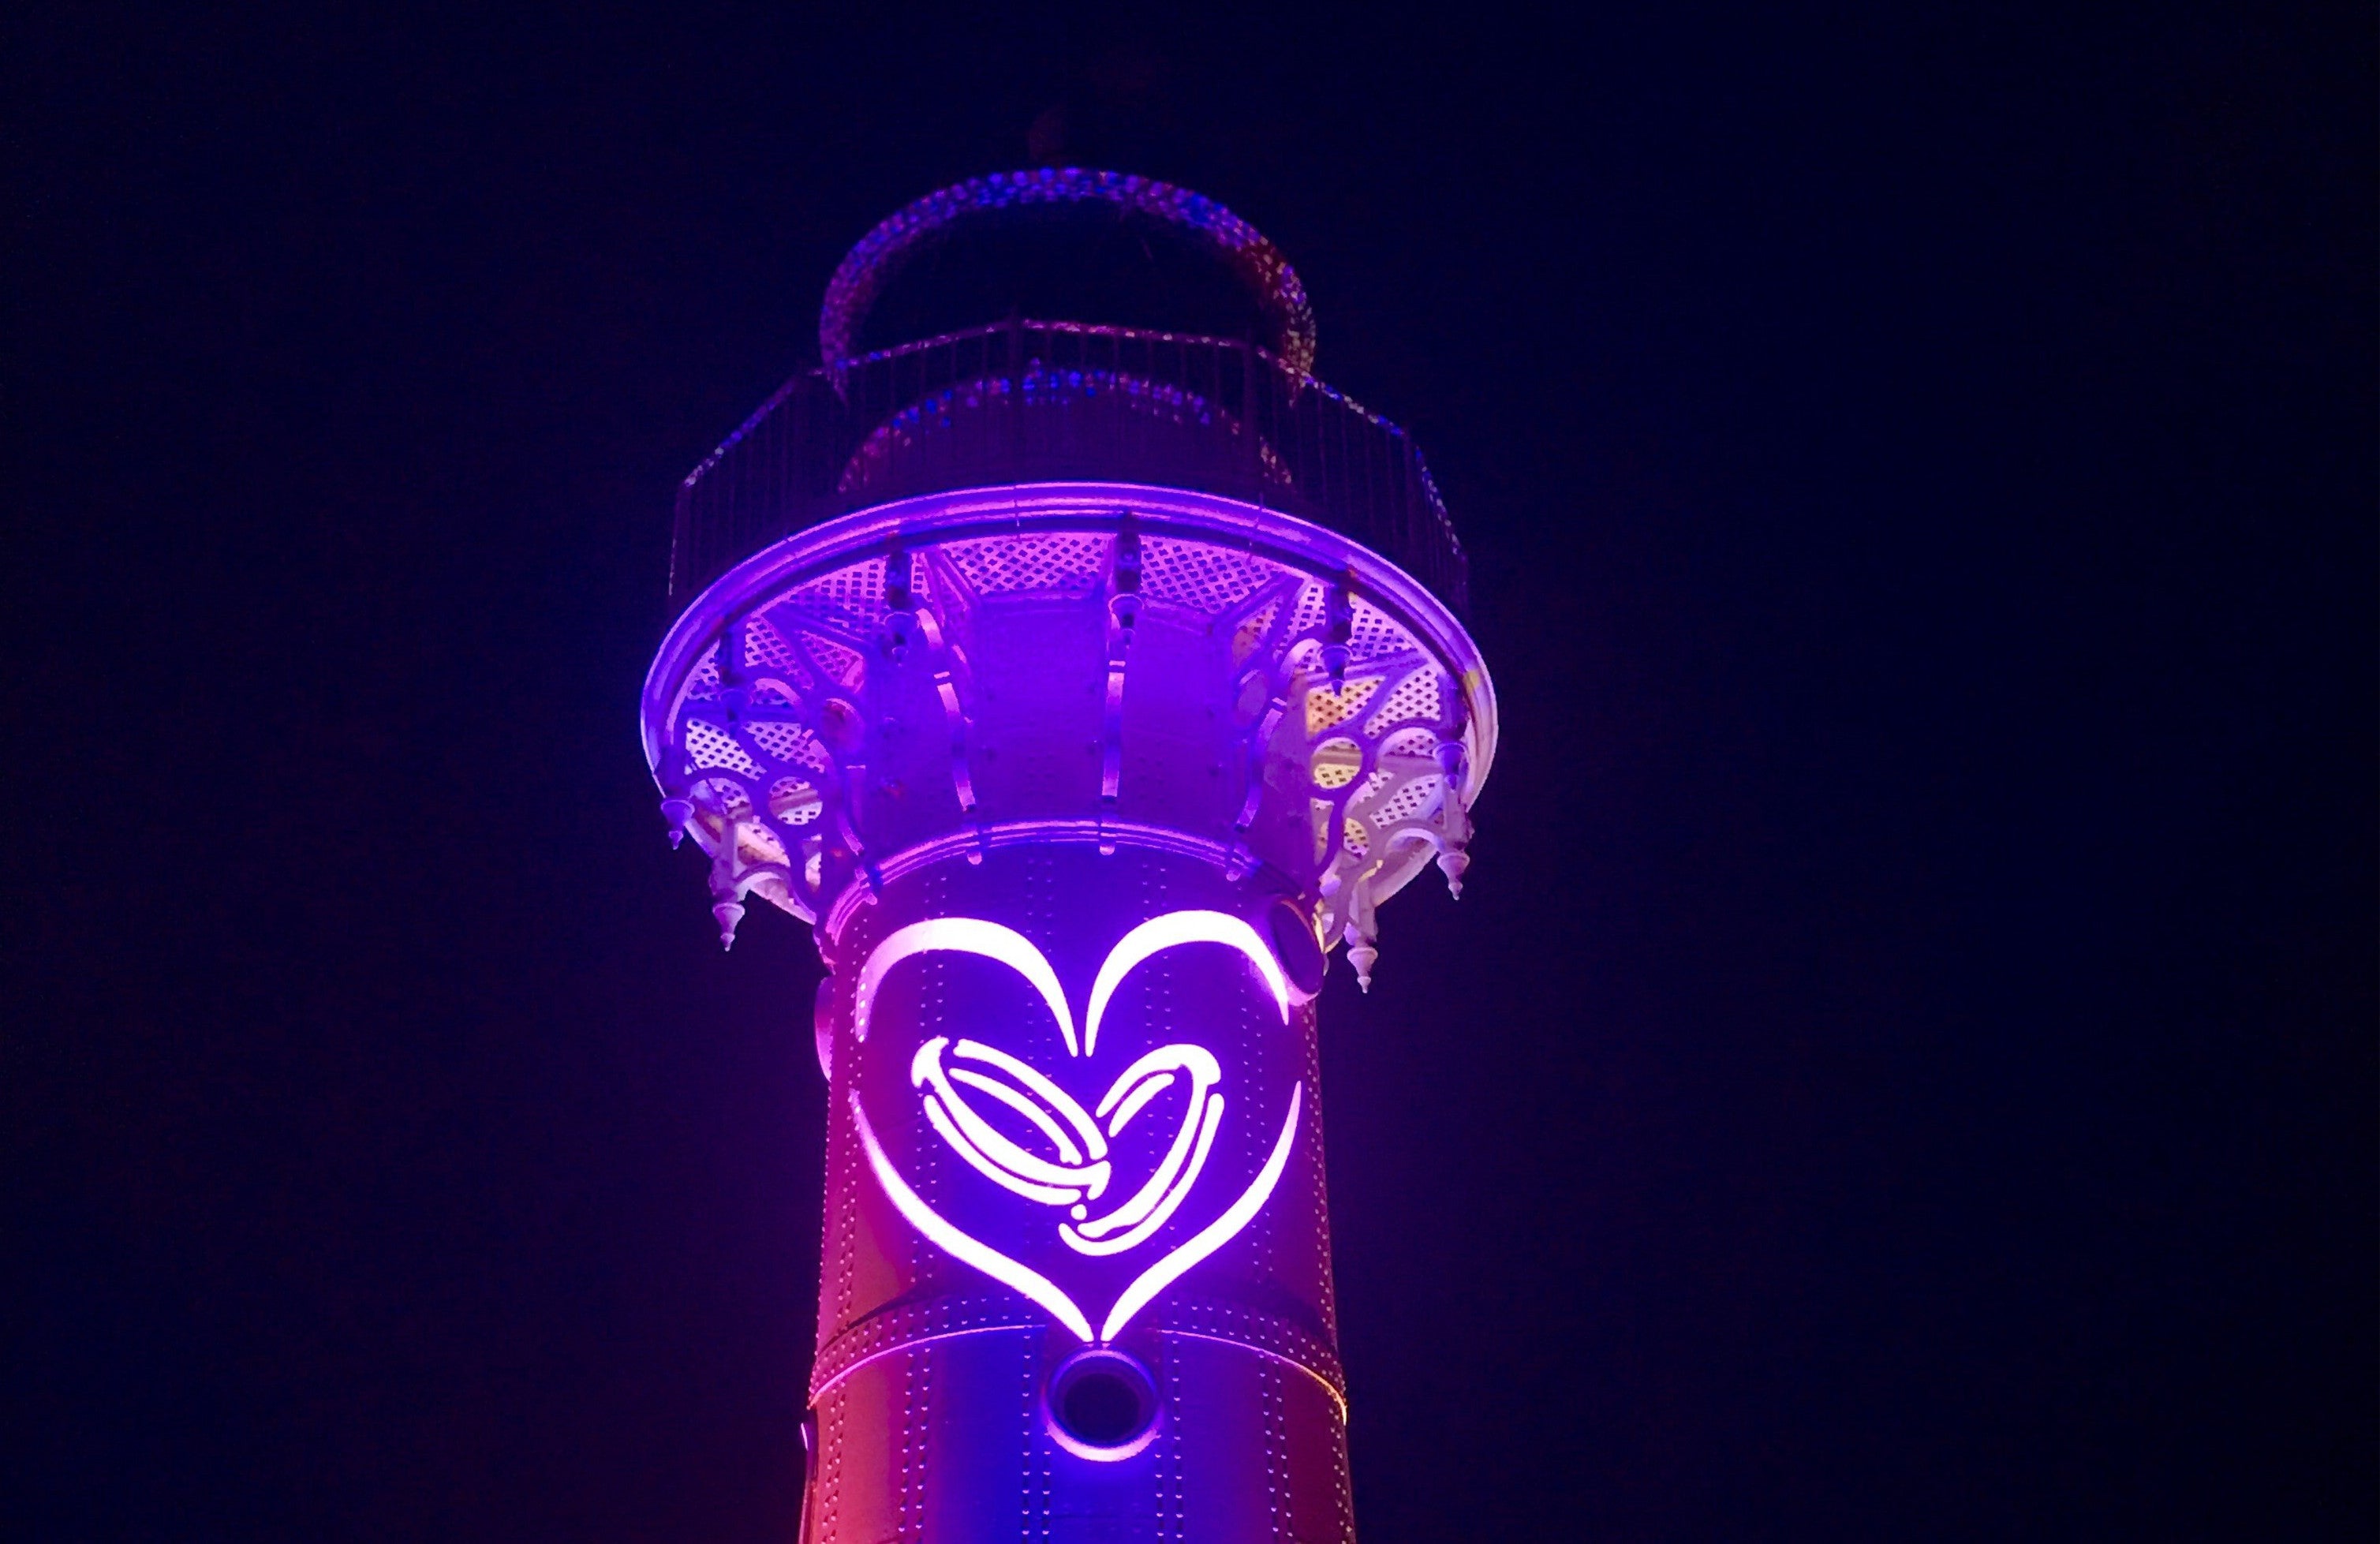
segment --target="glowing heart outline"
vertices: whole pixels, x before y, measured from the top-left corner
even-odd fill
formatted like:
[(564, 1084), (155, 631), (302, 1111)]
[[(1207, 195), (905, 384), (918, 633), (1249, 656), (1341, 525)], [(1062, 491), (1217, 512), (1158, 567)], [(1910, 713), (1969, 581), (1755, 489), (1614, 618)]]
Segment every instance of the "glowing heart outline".
[(901, 927), (873, 948), (859, 973), (855, 992), (854, 1038), (864, 1043), (868, 1036), (875, 994), (884, 976), (896, 965), (915, 955), (934, 951), (975, 954), (1009, 966), (1034, 986), (1057, 1022), (1069, 1057), (1092, 1055), (1105, 1009), (1126, 975), (1150, 956), (1164, 950), (1194, 942), (1217, 942), (1237, 950), (1255, 965), (1271, 991), (1283, 1023), (1287, 1022), (1288, 985), (1280, 963), (1248, 922), (1224, 912), (1189, 909), (1162, 914), (1132, 929), (1113, 945), (1095, 979), (1088, 1003), (1086, 1033), (1078, 1050), (1072, 1014), (1053, 968), (1037, 945), (1016, 930), (985, 919), (953, 917), (932, 918)]
[[(1270, 988), (1284, 1025), (1288, 1015), (1287, 982), (1280, 965), (1250, 925), (1227, 913), (1184, 909), (1152, 918), (1129, 930), (1112, 948), (1095, 979), (1079, 1049), (1071, 1013), (1053, 968), (1031, 940), (997, 923), (968, 918), (938, 918), (899, 928), (873, 949), (859, 973), (855, 997), (854, 1036), (864, 1043), (878, 986), (892, 967), (914, 954), (930, 952), (968, 952), (1005, 963), (1028, 981), (1050, 1009), (1071, 1058), (1091, 1055), (1105, 1009), (1126, 975), (1148, 957), (1165, 949), (1199, 942), (1221, 942), (1248, 957)], [(1158, 1293), (1237, 1235), (1263, 1208), (1280, 1180), (1294, 1141), (1303, 1092), (1302, 1079), (1293, 1088), (1281, 1135), (1250, 1186), (1208, 1226), (1163, 1256), (1128, 1284), (1108, 1311), (1097, 1336), (1082, 1308), (1055, 1283), (942, 1218), (905, 1182), (872, 1131), (856, 1088), (848, 1095), (855, 1125), (876, 1177), (898, 1212), (929, 1242), (1041, 1306), (1084, 1343), (1111, 1343)], [(1156, 1230), (1196, 1184), (1214, 1123), (1193, 1103), (1188, 1119), (1204, 1128), (1196, 1166), (1169, 1189), (1164, 1213), (1135, 1243)], [(1028, 1065), (994, 1052), (1000, 1061), (1031, 1072)], [(1148, 1057), (1117, 1080), (1122, 1088)], [(1034, 1071), (1034, 1084), (1057, 1087)], [(1218, 1094), (1211, 1115), (1219, 1120), (1221, 1101)], [(1111, 1088), (1101, 1110), (1114, 1101), (1117, 1089)]]

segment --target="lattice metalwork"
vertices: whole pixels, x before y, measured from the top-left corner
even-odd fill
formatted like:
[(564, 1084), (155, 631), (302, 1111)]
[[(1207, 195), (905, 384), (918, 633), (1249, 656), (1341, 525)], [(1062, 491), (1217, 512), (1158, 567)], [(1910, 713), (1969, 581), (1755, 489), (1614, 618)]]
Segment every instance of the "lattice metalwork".
[(781, 721), (755, 720), (745, 723), (745, 731), (769, 756), (781, 762), (806, 767), (815, 772), (823, 772), (829, 763), (826, 751), (814, 734), (799, 723)]
[(1143, 545), (1143, 594), (1150, 599), (1183, 605), (1209, 617), (1238, 605), (1279, 573), (1275, 565), (1257, 558), (1209, 544), (1160, 537), (1148, 539)]
[(1424, 665), (1404, 675), (1384, 702), (1364, 725), (1366, 735), (1378, 738), (1391, 727), (1418, 720), (1435, 723), (1442, 715), (1445, 698), (1440, 672), (1435, 666)]
[(862, 628), (875, 626), (885, 615), (886, 560), (878, 557), (844, 566), (799, 587), (783, 598), (779, 604), (815, 618)]
[(843, 644), (814, 633), (806, 633), (805, 641), (818, 665), (831, 680), (845, 687), (857, 688), (865, 676), (865, 661), (857, 651)]
[(692, 719), (686, 723), (686, 749), (692, 764), (698, 769), (723, 769), (753, 776), (759, 775), (760, 768), (733, 737), (705, 719)]
[(1023, 533), (952, 544), (945, 550), (952, 565), (978, 595), (1033, 593), (1076, 597), (1089, 594), (1101, 585), (1113, 539), (1093, 532)]

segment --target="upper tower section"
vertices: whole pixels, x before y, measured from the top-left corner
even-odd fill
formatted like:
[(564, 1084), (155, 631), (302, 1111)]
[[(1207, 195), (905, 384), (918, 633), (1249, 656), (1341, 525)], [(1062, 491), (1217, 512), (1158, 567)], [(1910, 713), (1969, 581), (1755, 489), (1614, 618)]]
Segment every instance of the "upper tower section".
[(1314, 318), (1296, 274), (1271, 243), (1220, 204), (1163, 183), (1102, 172), (1045, 171), (972, 180), (919, 200), (867, 235), (834, 273), (820, 322), (822, 364), (794, 377), (685, 480), (676, 505), (671, 590), (684, 609), (648, 675), (643, 734), (669, 823), (711, 854), (714, 907), (729, 934), (752, 894), (815, 923), (831, 959), (844, 928), (904, 875), (1021, 846), (1083, 842), (1205, 858), (1252, 898), (1279, 897), (1368, 979), (1376, 906), (1435, 861), (1459, 890), (1474, 799), (1496, 748), (1493, 687), (1462, 622), (1464, 559), (1419, 453), (1402, 431), (1316, 380)]
[(820, 366), (795, 376), (686, 480), (678, 499), (671, 572), (672, 596), (683, 602), (759, 548), (826, 520), (890, 501), (966, 487), (1062, 481), (1135, 481), (1220, 495), (1284, 513), (1349, 537), (1396, 564), (1458, 614), (1467, 607), (1466, 562), (1421, 455), (1402, 431), (1313, 378), (1317, 329), (1296, 273), (1271, 242), (1220, 203), (1166, 183), (1110, 172), (1062, 168), (980, 177), (921, 198), (877, 226), (852, 249), (830, 281), (819, 325)]

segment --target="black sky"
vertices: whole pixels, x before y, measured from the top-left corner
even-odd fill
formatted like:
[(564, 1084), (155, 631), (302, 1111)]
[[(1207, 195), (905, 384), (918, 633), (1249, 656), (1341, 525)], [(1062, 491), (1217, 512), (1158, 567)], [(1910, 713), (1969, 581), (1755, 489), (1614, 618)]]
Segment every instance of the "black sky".
[(1473, 553), (1475, 631), (1497, 673), (1506, 730), (1463, 902), (1424, 882), (1389, 908), (1378, 990), (1333, 975), (1324, 1017), (1330, 1166), (1365, 1539), (2372, 1538), (2380, 1420), (2375, 1183), (2375, 90), (2368, 7), (1645, 7), (1498, 25), (1475, 11), (946, 19), (928, 10), (127, 9), (51, 3), (15, 16), (6, 50), (13, 533), (9, 1099), (11, 1515), (28, 1538), (785, 1539), (797, 1502), (823, 1105), (807, 1021), (817, 962), (800, 928), (767, 914), (722, 958), (694, 857), (668, 850), (635, 737), (636, 688), (663, 626), (667, 509), (675, 480), (813, 349), (819, 291), (845, 246), (912, 196), (1038, 155), (1167, 176), (1224, 200), (1283, 247), (1316, 300), (1322, 376), (1417, 432)]

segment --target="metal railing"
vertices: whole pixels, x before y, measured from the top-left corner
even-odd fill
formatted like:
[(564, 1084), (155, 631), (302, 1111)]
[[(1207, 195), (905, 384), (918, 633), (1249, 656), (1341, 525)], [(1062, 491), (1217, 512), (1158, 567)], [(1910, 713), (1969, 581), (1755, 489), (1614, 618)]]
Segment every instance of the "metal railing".
[(1251, 343), (1065, 322), (1010, 322), (905, 346), (795, 375), (685, 480), (677, 496), (670, 584), (673, 599), (685, 600), (735, 564), (777, 540), (843, 514), (905, 497), (949, 490), (1056, 480), (1139, 482), (1220, 494), (1302, 517), (1358, 541), (1395, 562), (1458, 612), (1466, 607), (1466, 561), (1421, 456), (1404, 432), (1315, 380), (1294, 376)]

